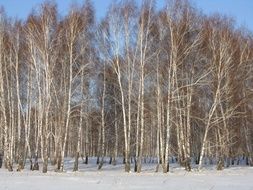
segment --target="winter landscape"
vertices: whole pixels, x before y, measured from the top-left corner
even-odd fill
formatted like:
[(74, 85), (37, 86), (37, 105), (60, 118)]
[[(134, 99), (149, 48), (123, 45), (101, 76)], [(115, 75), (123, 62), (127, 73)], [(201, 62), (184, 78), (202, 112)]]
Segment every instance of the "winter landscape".
[[(4, 6), (0, 10), (0, 190), (85, 189), (165, 189), (248, 190), (253, 190), (253, 123), (253, 34), (250, 28), (239, 26), (233, 18), (220, 14), (204, 14), (193, 2), (186, 0), (173, 0), (163, 1), (147, 0), (139, 1), (131, 0), (111, 1), (102, 17), (94, 5), (96, 1), (86, 0), (81, 2), (71, 3), (66, 11), (58, 10), (62, 1), (40, 1), (25, 18), (19, 19), (5, 11)], [(253, 2), (245, 0), (248, 5), (253, 7)], [(0, 5), (7, 4), (0, 0)]]
[(30, 171), (28, 167), (21, 172), (9, 172), (4, 169), (0, 169), (0, 187), (4, 190), (14, 190), (18, 189), (23, 190), (42, 190), (46, 189), (51, 190), (67, 190), (71, 189), (76, 190), (84, 189), (105, 190), (144, 190), (148, 189), (152, 190), (156, 189), (161, 190), (167, 189), (180, 190), (253, 190), (253, 185), (252, 181), (253, 177), (253, 168), (244, 166), (233, 166), (222, 171), (217, 171), (215, 167), (209, 166), (201, 171), (199, 171), (195, 168), (190, 172), (185, 171), (184, 169), (176, 164), (171, 164), (171, 172), (164, 174), (161, 172), (155, 173), (156, 164), (143, 164), (143, 173), (137, 173), (131, 172), (129, 173), (123, 172), (124, 166), (120, 163), (115, 166), (105, 163), (103, 169), (98, 171), (95, 157), (91, 160), (91, 164), (87, 165), (80, 162), (80, 168), (78, 172), (73, 172), (73, 164), (74, 160), (68, 159), (66, 161), (66, 169), (63, 173), (55, 172), (53, 167), (49, 167), (49, 171), (45, 174), (40, 171)]

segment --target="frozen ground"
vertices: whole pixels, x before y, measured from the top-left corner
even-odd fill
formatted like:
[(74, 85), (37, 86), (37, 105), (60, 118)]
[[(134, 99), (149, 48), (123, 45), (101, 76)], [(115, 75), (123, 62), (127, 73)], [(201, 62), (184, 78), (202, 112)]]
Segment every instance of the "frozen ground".
[(194, 170), (191, 172), (187, 172), (175, 165), (172, 165), (170, 173), (166, 174), (158, 173), (154, 173), (155, 164), (144, 165), (144, 170), (142, 174), (130, 173), (126, 173), (123, 171), (124, 167), (123, 165), (112, 166), (107, 164), (106, 163), (101, 171), (97, 171), (97, 166), (94, 164), (85, 165), (80, 163), (80, 172), (72, 172), (73, 160), (66, 161), (66, 172), (62, 173), (57, 173), (53, 171), (53, 168), (48, 168), (51, 170), (46, 174), (44, 174), (40, 171), (30, 171), (27, 169), (21, 172), (9, 172), (4, 169), (0, 169), (0, 190), (79, 190), (83, 189), (90, 190), (141, 190), (139, 189), (148, 190), (162, 190), (166, 189), (171, 190), (246, 190), (253, 190), (253, 167), (242, 167), (236, 166), (220, 171), (216, 171), (214, 167), (209, 167), (200, 172)]

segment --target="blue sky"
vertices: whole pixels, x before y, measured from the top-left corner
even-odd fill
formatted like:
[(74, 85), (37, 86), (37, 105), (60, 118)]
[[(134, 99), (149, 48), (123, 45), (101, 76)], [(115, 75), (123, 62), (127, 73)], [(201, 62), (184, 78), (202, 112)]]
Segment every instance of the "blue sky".
[[(243, 26), (248, 27), (253, 32), (253, 0), (191, 0), (194, 4), (206, 14), (219, 13), (225, 14), (231, 16), (235, 18), (237, 22), (237, 26)], [(29, 14), (34, 6), (36, 9), (36, 5), (40, 4), (44, 0), (0, 0), (0, 5), (4, 6), (5, 10), (9, 16), (16, 17), (24, 19)], [(111, 0), (92, 0), (94, 3), (96, 9), (96, 13), (98, 17), (102, 17), (105, 13), (109, 4), (110, 4)], [(55, 0), (56, 3), (57, 1), (59, 12), (62, 14), (66, 13), (70, 4), (73, 2), (81, 2), (84, 0)], [(162, 7), (165, 0), (157, 0), (157, 6)], [(136, 0), (139, 1), (141, 0)]]

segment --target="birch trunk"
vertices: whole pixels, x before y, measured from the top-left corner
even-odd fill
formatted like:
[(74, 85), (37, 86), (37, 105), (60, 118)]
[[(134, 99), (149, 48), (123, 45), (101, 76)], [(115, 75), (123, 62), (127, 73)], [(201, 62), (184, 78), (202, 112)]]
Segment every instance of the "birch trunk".
[(101, 144), (101, 148), (100, 153), (101, 159), (98, 167), (99, 171), (102, 167), (104, 163), (105, 146), (105, 98), (106, 86), (105, 65), (104, 63), (103, 68), (103, 87), (102, 98), (101, 115), (101, 141), (102, 139)]

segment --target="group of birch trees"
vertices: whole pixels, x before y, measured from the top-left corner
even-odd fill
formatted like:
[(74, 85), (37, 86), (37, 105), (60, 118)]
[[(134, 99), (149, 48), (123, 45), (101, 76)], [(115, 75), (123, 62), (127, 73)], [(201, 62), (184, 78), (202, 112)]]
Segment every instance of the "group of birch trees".
[(253, 34), (245, 29), (237, 29), (232, 19), (219, 15), (205, 16), (197, 10), (186, 0), (169, 0), (160, 11), (155, 8), (155, 1), (145, 0), (138, 4), (133, 0), (124, 0), (112, 3), (103, 19), (97, 21), (92, 3), (87, 0), (81, 5), (72, 5), (65, 16), (59, 15), (56, 4), (49, 2), (42, 4), (23, 21), (13, 20), (6, 15), (2, 8), (0, 12), (0, 165), (11, 171), (24, 169), (25, 165), (30, 165), (30, 169), (47, 172), (49, 164), (54, 166), (56, 171), (64, 171), (64, 157), (74, 157), (73, 171), (78, 171), (80, 160), (85, 164), (89, 164), (89, 157), (96, 157), (99, 170), (106, 164), (116, 165), (123, 162), (125, 171), (141, 172), (143, 163), (155, 163), (155, 171), (169, 172), (169, 163), (176, 162), (188, 171), (196, 164), (199, 170), (206, 164), (216, 164), (218, 171), (231, 165), (244, 163), (253, 166)]

